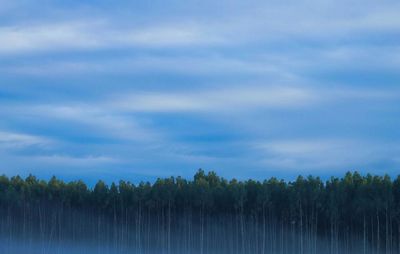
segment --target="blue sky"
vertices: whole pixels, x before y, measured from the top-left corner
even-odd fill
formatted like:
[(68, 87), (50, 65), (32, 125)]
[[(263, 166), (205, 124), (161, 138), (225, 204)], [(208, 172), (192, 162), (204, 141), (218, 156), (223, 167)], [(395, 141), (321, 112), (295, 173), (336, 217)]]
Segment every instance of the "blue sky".
[(172, 175), (190, 176), (199, 168), (216, 171), (226, 177), (262, 179), (273, 176), (292, 180), (298, 174), (322, 176), (340, 175), (349, 170), (371, 173), (396, 175), (400, 168), (400, 10), (399, 1), (135, 1), (0, 1), (0, 173), (11, 175), (32, 173), (44, 178), (54, 175), (67, 179), (82, 178), (89, 181), (99, 178), (113, 181), (121, 178), (137, 181)]

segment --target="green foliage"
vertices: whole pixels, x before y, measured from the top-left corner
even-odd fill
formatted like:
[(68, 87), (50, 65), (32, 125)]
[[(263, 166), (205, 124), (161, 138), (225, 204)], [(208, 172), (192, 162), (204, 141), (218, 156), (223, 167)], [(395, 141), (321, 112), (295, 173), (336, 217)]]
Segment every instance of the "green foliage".
[[(400, 176), (393, 180), (388, 176), (361, 175), (357, 172), (347, 174), (342, 178), (332, 177), (324, 183), (320, 178), (311, 176), (305, 177), (299, 176), (294, 182), (288, 182), (274, 178), (262, 181), (249, 180), (241, 181), (234, 179), (229, 181), (220, 177), (214, 172), (199, 170), (192, 180), (172, 177), (163, 179), (157, 179), (154, 183), (142, 182), (137, 185), (124, 181), (108, 185), (100, 180), (90, 189), (83, 181), (65, 182), (53, 177), (47, 182), (30, 175), (25, 180), (18, 176), (10, 177), (0, 175), (0, 208), (4, 215), (26, 216), (26, 209), (32, 209), (31, 218), (46, 216), (46, 211), (74, 211), (100, 216), (97, 222), (104, 218), (113, 218), (114, 223), (148, 223), (153, 218), (168, 224), (168, 231), (173, 221), (181, 218), (193, 218), (196, 223), (196, 215), (203, 224), (205, 216), (236, 218), (239, 214), (243, 224), (246, 217), (259, 223), (273, 222), (282, 227), (294, 228), (302, 234), (316, 234), (326, 237), (348, 237), (352, 234), (358, 235), (364, 231), (364, 239), (377, 245), (378, 251), (386, 243), (386, 248), (393, 243), (396, 236), (400, 234)], [(148, 222), (144, 222), (144, 213)], [(62, 218), (61, 212), (57, 212)], [(378, 243), (382, 243), (380, 248)]]
[(294, 182), (287, 182), (273, 178), (262, 182), (253, 180), (239, 181), (235, 179), (228, 181), (218, 176), (213, 172), (206, 173), (200, 169), (191, 180), (186, 180), (180, 177), (174, 178), (158, 179), (152, 184), (143, 182), (137, 185), (121, 180), (118, 184), (113, 183), (109, 186), (103, 181), (99, 180), (91, 190), (82, 181), (66, 182), (53, 177), (47, 182), (38, 179), (31, 175), (24, 179), (18, 176), (12, 177), (0, 176), (0, 197), (1, 205), (19, 206), (23, 202), (32, 202), (59, 203), (71, 207), (92, 207), (96, 209), (107, 209), (117, 204), (132, 208), (137, 207), (139, 203), (146, 206), (166, 207), (170, 202), (175, 206), (184, 206), (194, 208), (204, 207), (214, 213), (225, 212), (234, 213), (241, 210), (245, 213), (259, 213), (264, 209), (271, 210), (278, 214), (285, 212), (289, 214), (293, 207), (301, 207), (306, 210), (317, 209), (319, 213), (327, 218), (334, 216), (346, 220), (350, 218), (357, 219), (359, 214), (367, 214), (386, 209), (392, 209), (394, 215), (399, 215), (400, 197), (400, 176), (393, 181), (387, 175), (382, 177), (368, 175), (362, 176), (358, 173), (348, 173), (341, 179), (333, 177), (323, 183), (320, 178), (310, 176), (306, 178), (299, 176)]

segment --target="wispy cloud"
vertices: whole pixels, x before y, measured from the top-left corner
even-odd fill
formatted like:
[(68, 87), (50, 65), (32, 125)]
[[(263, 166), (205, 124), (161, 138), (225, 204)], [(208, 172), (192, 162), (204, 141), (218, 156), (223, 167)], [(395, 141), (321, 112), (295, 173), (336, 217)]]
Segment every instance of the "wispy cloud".
[(184, 112), (231, 113), (236, 114), (251, 111), (255, 112), (266, 109), (297, 109), (307, 106), (321, 106), (329, 104), (337, 104), (345, 101), (350, 102), (354, 100), (373, 101), (395, 101), (400, 99), (400, 90), (394, 89), (360, 89), (341, 87), (323, 88), (303, 85), (293, 86), (271, 86), (267, 85), (263, 86), (244, 85), (228, 88), (210, 88), (201, 90), (184, 92), (180, 91), (175, 91), (159, 93), (149, 92), (137, 92), (126, 95), (114, 96), (108, 106), (122, 111), (143, 112), (165, 112), (163, 113)]
[(0, 27), (0, 40), (1, 44), (0, 49), (0, 53), (18, 53), (18, 52), (50, 50), (70, 48), (95, 48), (101, 46), (102, 42), (85, 31), (93, 27), (93, 24), (87, 24), (76, 22), (64, 22), (64, 23), (29, 26), (10, 26)]
[(53, 141), (45, 137), (44, 137), (33, 135), (23, 133), (19, 133), (4, 131), (0, 131), (0, 147), (3, 148), (22, 148), (30, 146), (46, 146), (52, 143)]
[(139, 125), (132, 116), (128, 118), (123, 116), (116, 111), (102, 107), (101, 103), (97, 102), (92, 102), (91, 104), (85, 103), (87, 104), (63, 105), (54, 105), (50, 104), (46, 105), (35, 105), (30, 108), (28, 114), (52, 120), (58, 119), (63, 120), (69, 123), (75, 123), (79, 125), (87, 126), (93, 131), (97, 132), (105, 137), (109, 136), (125, 140), (142, 141), (146, 141), (153, 140), (160, 137), (160, 135), (153, 132), (148, 128), (145, 128)]
[(55, 61), (53, 60), (37, 62), (0, 65), (0, 72), (22, 75), (47, 76), (72, 75), (79, 75), (91, 73), (110, 74), (135, 74), (152, 73), (159, 71), (176, 74), (213, 75), (225, 75), (229, 74), (234, 75), (242, 74), (251, 75), (262, 75), (277, 79), (294, 80), (297, 76), (280, 63), (280, 59), (271, 59), (275, 56), (269, 56), (268, 59), (257, 59), (253, 58), (247, 59), (243, 59), (227, 56), (212, 56), (208, 55), (202, 56), (170, 56), (148, 55), (146, 56), (139, 56), (112, 58), (102, 59), (102, 61), (95, 60), (67, 60)]
[(56, 154), (52, 155), (42, 156), (44, 155), (36, 156), (26, 156), (25, 159), (33, 162), (34, 163), (43, 163), (55, 165), (81, 166), (79, 167), (86, 166), (101, 165), (118, 162), (118, 160), (114, 158), (106, 156), (95, 156), (91, 155), (87, 156), (79, 156), (61, 155)]
[(292, 87), (250, 87), (218, 89), (212, 89), (205, 91), (177, 92), (153, 93), (136, 93), (126, 96), (120, 96), (115, 98), (111, 103), (112, 106), (121, 110), (129, 111), (162, 112), (237, 112), (251, 108), (285, 108), (296, 107), (309, 104), (314, 98), (314, 94), (309, 90)]
[(185, 24), (178, 24), (166, 25), (158, 27), (150, 27), (142, 29), (133, 30), (129, 30), (125, 33), (121, 32), (119, 36), (121, 43), (128, 45), (133, 45), (155, 47), (182, 46), (192, 45), (190, 46), (206, 45), (225, 44), (225, 39), (207, 31), (204, 26), (197, 24)]
[(82, 20), (78, 21), (69, 21), (47, 24), (24, 25), (6, 26), (0, 27), (0, 53), (5, 54), (19, 53), (26, 52), (80, 49), (84, 50), (107, 49), (126, 47), (165, 47), (206, 45), (223, 43), (224, 39), (208, 33), (205, 27), (195, 24), (174, 24), (158, 26), (139, 27), (119, 26), (116, 24), (110, 24), (103, 20)]
[(295, 170), (323, 170), (331, 169), (354, 170), (363, 165), (367, 165), (375, 162), (386, 161), (391, 161), (395, 160), (396, 153), (400, 150), (400, 146), (386, 143), (385, 145), (379, 142), (375, 142), (363, 140), (345, 139), (338, 138), (332, 139), (317, 139), (301, 139), (279, 140), (274, 140), (263, 143), (257, 143), (254, 147), (262, 152), (264, 165), (271, 167)]
[(7, 174), (14, 175), (19, 174), (24, 175), (33, 174), (42, 176), (49, 176), (56, 175), (59, 177), (72, 176), (80, 179), (86, 175), (92, 176), (96, 174), (96, 178), (104, 178), (106, 174), (110, 174), (115, 172), (115, 167), (119, 164), (119, 160), (116, 158), (105, 156), (88, 155), (84, 156), (76, 156), (65, 154), (35, 155), (23, 155), (4, 153), (0, 153), (0, 159), (2, 163), (0, 170), (1, 174)]
[[(357, 8), (344, 8), (344, 4), (341, 4), (336, 1), (308, 1), (307, 3), (299, 2), (289, 4), (281, 2), (275, 4), (266, 3), (262, 7), (258, 6), (235, 18), (236, 22), (241, 29), (235, 29), (236, 35), (239, 34), (242, 40), (259, 40), (262, 38), (266, 41), (285, 41), (289, 39), (309, 39), (319, 41), (323, 41), (329, 44), (329, 40), (336, 44), (339, 41), (346, 40), (350, 37), (356, 37), (378, 32), (386, 32), (393, 33), (399, 28), (400, 23), (397, 17), (397, 13), (400, 8), (399, 3), (393, 4), (381, 5), (371, 2), (360, 5), (355, 3), (359, 1), (352, 1)], [(262, 31), (264, 33), (256, 33)]]

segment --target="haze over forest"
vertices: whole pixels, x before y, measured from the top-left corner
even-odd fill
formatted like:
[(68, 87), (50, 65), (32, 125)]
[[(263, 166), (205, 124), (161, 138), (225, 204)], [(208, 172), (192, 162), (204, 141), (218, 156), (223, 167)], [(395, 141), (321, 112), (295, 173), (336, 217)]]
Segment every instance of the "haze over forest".
[(200, 169), (191, 181), (178, 177), (159, 179), (153, 184), (142, 182), (137, 185), (122, 180), (117, 184), (106, 185), (103, 181), (98, 181), (94, 188), (89, 188), (81, 181), (65, 183), (53, 177), (48, 183), (33, 176), (23, 179), (17, 176), (10, 179), (5, 176), (0, 177), (0, 240), (2, 253), (13, 254), (24, 252), (35, 253), (222, 253), (286, 253), (290, 254), (343, 253), (378, 253), (392, 254), (400, 252), (400, 176), (393, 180), (388, 176), (362, 176), (358, 173), (348, 173), (342, 178), (332, 178), (324, 183), (317, 177), (298, 177), (296, 181), (288, 182), (274, 178), (260, 182), (252, 180), (240, 181), (233, 179), (229, 181), (218, 176), (213, 172), (206, 173)]

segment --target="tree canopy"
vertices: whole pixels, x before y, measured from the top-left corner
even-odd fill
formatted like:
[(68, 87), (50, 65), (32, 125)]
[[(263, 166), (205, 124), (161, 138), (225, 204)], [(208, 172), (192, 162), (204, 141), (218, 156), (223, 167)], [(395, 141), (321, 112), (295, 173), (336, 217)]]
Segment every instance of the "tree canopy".
[[(294, 181), (286, 181), (273, 178), (262, 181), (251, 180), (241, 181), (235, 179), (229, 180), (220, 177), (214, 172), (199, 170), (190, 181), (177, 176), (158, 180), (153, 183), (143, 182), (136, 184), (122, 180), (118, 183), (108, 184), (100, 180), (91, 189), (82, 181), (65, 182), (53, 176), (49, 181), (40, 180), (31, 175), (24, 179), (19, 176), (0, 176), (0, 213), (2, 221), (1, 232), (2, 236), (13, 234), (23, 239), (29, 232), (38, 231), (37, 238), (51, 237), (61, 239), (85, 238), (97, 241), (109, 242), (115, 245), (132, 244), (143, 251), (151, 247), (150, 240), (171, 252), (178, 245), (175, 235), (184, 235), (187, 246), (195, 246), (202, 253), (211, 253), (206, 249), (217, 245), (212, 236), (219, 230), (230, 232), (233, 243), (229, 243), (232, 253), (266, 253), (272, 251), (285, 253), (285, 241), (291, 241), (288, 236), (292, 237), (291, 248), (301, 253), (319, 253), (322, 241), (329, 250), (325, 253), (344, 253), (343, 250), (358, 250), (362, 253), (400, 253), (400, 176), (392, 180), (389, 176), (360, 175), (356, 172), (347, 174), (341, 178), (333, 177), (326, 181), (314, 176), (304, 177), (300, 176)], [(87, 223), (85, 227), (78, 227), (83, 217)]]

